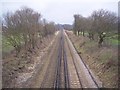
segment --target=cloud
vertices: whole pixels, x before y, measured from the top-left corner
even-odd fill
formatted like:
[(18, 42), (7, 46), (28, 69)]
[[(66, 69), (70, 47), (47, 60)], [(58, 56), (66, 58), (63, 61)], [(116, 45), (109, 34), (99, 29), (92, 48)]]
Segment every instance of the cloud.
[(2, 8), (3, 12), (12, 11), (14, 11), (18, 9), (22, 6), (27, 6), (35, 10), (36, 11), (40, 12), (42, 14), (43, 18), (45, 18), (50, 21), (55, 21), (57, 23), (72, 23), (73, 21), (73, 14), (80, 14), (84, 16), (88, 16), (94, 11), (92, 10), (97, 10), (102, 8), (105, 9), (116, 12), (116, 14), (118, 10), (116, 9), (118, 8), (117, 3), (118, 5), (117, 0), (98, 0), (100, 1), (96, 0), (81, 0), (83, 1), (79, 0), (21, 0), (23, 1), (19, 0), (1, 0), (2, 4)]

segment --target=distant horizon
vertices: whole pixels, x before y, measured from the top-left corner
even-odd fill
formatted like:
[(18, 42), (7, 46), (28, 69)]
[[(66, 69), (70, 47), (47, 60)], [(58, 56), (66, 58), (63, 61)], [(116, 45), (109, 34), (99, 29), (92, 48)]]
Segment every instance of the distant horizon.
[(1, 0), (0, 3), (0, 4), (2, 7), (2, 14), (4, 14), (9, 11), (10, 12), (14, 12), (24, 6), (28, 7), (36, 11), (42, 15), (42, 18), (44, 18), (48, 21), (52, 21), (56, 23), (57, 24), (68, 24), (72, 25), (74, 20), (74, 19), (73, 15), (75, 14), (79, 14), (85, 17), (87, 17), (91, 15), (93, 11), (97, 10), (102, 9), (114, 12), (117, 14), (118, 14), (118, 1), (116, 0), (108, 0), (104, 1), (104, 0), (99, 1), (91, 0), (89, 1), (85, 0), (84, 2), (76, 0), (65, 1), (63, 0), (57, 2), (54, 0), (40, 0), (42, 1), (34, 0), (26, 0), (22, 1), (22, 2), (18, 0), (19, 1), (11, 0)]

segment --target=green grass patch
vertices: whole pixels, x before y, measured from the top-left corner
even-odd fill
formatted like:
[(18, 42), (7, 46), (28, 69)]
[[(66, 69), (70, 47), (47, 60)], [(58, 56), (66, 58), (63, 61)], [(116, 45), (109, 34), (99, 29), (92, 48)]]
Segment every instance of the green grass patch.
[[(11, 45), (10, 41), (11, 43), (11, 39), (7, 38), (9, 37), (2, 36), (2, 52), (5, 53), (10, 53), (13, 49), (14, 51), (14, 47)], [(20, 41), (23, 45), (24, 44), (24, 40), (22, 36), (23, 35), (19, 36), (15, 36), (13, 37), (14, 39), (12, 40), (16, 40), (16, 44), (19, 45), (20, 45)], [(11, 35), (11, 37), (12, 37), (12, 36)]]
[(112, 45), (120, 45), (120, 40), (116, 39), (108, 39), (108, 42)]
[(6, 37), (3, 36), (2, 39), (2, 52), (5, 53), (10, 53), (10, 50), (11, 52), (14, 48), (9, 42)]
[(120, 40), (114, 39), (110, 39), (111, 43), (114, 45), (120, 45)]

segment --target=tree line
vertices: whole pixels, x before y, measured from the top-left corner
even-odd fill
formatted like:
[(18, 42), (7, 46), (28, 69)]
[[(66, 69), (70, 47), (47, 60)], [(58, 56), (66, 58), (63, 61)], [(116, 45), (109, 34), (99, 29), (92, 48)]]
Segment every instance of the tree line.
[(75, 35), (83, 34), (81, 35), (85, 36), (86, 32), (88, 35), (86, 36), (88, 36), (90, 40), (94, 40), (97, 38), (94, 36), (97, 36), (98, 45), (101, 46), (102, 46), (103, 40), (104, 42), (105, 37), (109, 36), (109, 35), (117, 33), (118, 25), (117, 27), (118, 23), (118, 19), (116, 13), (109, 11), (101, 9), (99, 10), (93, 11), (93, 13), (88, 17), (83, 17), (83, 16), (79, 14), (75, 14), (74, 16), (73, 31)]
[(47, 22), (46, 19), (42, 19), (42, 18), (41, 14), (37, 12), (32, 9), (27, 7), (23, 7), (22, 9), (18, 10), (13, 13), (8, 13), (4, 15), (4, 18), (2, 24), (2, 32), (3, 38), (4, 36), (6, 40), (7, 38), (7, 42), (5, 43), (8, 43), (13, 46), (16, 52), (17, 55), (21, 50), (22, 47), (24, 47), (26, 52), (28, 51), (32, 52), (34, 49), (39, 48), (39, 43), (42, 43), (42, 38), (46, 37), (52, 34), (54, 34), (55, 30), (56, 30), (55, 23), (53, 22)]

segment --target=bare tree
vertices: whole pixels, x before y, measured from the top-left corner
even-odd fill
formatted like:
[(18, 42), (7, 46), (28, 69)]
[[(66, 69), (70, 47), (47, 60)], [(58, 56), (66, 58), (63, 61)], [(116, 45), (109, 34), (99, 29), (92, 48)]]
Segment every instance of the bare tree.
[(104, 39), (108, 33), (114, 31), (116, 28), (117, 22), (117, 18), (115, 14), (115, 13), (108, 11), (106, 11), (102, 9), (98, 11), (94, 11), (92, 14), (93, 22), (93, 27), (94, 31), (98, 34), (99, 39), (98, 42), (99, 46), (101, 46), (104, 40)]
[(12, 15), (14, 14), (7, 13), (5, 17), (5, 23), (2, 25), (6, 28), (3, 32), (3, 34), (6, 38), (7, 36), (7, 39), (11, 45), (15, 48), (17, 54), (18, 53), (19, 53), (21, 48), (22, 42), (21, 41), (23, 40), (21, 35), (20, 28), (20, 23), (19, 25), (20, 21), (19, 23), (19, 17), (16, 15)]
[(79, 24), (78, 26), (79, 19), (79, 15), (77, 14), (75, 15), (74, 16), (74, 22), (73, 27), (74, 25), (73, 29), (76, 36), (77, 35), (77, 31), (79, 35)]
[(56, 30), (54, 22), (48, 22), (50, 23), (46, 24), (46, 28), (48, 32), (48, 34), (53, 34), (55, 31)]
[(47, 36), (54, 33), (56, 29), (56, 27), (54, 23), (55, 22), (48, 22), (44, 19), (43, 18), (44, 27), (44, 31), (43, 29), (44, 36)]
[(38, 36), (37, 33), (39, 30), (38, 31), (39, 25), (39, 20), (41, 17), (42, 16), (38, 13), (29, 8), (25, 7), (21, 10), (16, 11), (16, 14), (20, 17), (21, 25), (21, 31), (23, 35), (25, 43), (26, 50), (29, 49), (30, 51), (31, 47), (33, 50), (35, 47), (37, 36)]
[(4, 26), (6, 27), (6, 31), (3, 31), (6, 33), (4, 33), (7, 38), (11, 44), (13, 46), (14, 46), (17, 52), (20, 52), (21, 46), (23, 44), (24, 44), (26, 51), (32, 49), (30, 48), (34, 49), (36, 45), (37, 41), (36, 41), (38, 36), (39, 20), (41, 17), (42, 16), (38, 13), (29, 8), (25, 8), (27, 7), (24, 8), (20, 10), (17, 10), (14, 14), (10, 14), (8, 13), (5, 17), (5, 21)]
[(73, 30), (74, 28), (74, 33), (77, 34), (77, 32), (79, 36), (80, 31), (84, 37), (84, 34), (86, 29), (86, 25), (87, 21), (86, 18), (81, 15), (77, 14), (75, 15), (74, 16), (74, 26)]
[(93, 19), (90, 17), (92, 16), (86, 18), (85, 29), (88, 33), (88, 36), (90, 40), (94, 40), (94, 34), (95, 34), (93, 26)]

